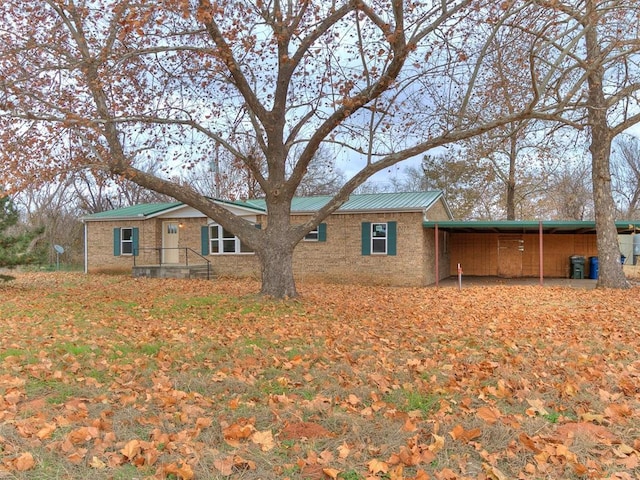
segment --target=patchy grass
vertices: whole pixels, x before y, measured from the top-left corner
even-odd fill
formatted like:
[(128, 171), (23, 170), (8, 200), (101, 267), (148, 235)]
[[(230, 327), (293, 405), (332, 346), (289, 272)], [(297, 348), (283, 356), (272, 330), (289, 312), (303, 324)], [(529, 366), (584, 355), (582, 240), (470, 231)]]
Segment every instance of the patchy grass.
[(19, 273), (15, 281), (0, 286), (0, 477), (23, 479), (161, 479), (394, 479), (529, 479), (640, 478), (640, 307), (640, 290), (620, 291), (530, 287), (475, 287), (464, 289), (422, 289), (300, 284), (301, 300), (282, 302), (256, 297), (257, 283), (226, 280), (222, 282), (143, 279), (59, 273)]

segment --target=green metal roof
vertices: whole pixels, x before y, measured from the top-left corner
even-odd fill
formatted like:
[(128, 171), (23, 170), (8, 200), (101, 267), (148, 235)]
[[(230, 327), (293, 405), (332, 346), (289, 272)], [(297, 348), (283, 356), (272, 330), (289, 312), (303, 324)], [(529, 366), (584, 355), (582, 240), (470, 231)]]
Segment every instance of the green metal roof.
[[(448, 221), (426, 221), (422, 223), (425, 228), (433, 228), (437, 225), (439, 229), (446, 231), (488, 233), (538, 233), (541, 227), (544, 233), (596, 233), (595, 221), (531, 221), (527, 220), (521, 221), (468, 221), (450, 220)], [(616, 221), (615, 223), (618, 233), (630, 233), (636, 230), (640, 230), (640, 221)]]
[(96, 213), (83, 217), (84, 220), (118, 219), (148, 217), (176, 207), (182, 206), (183, 204), (179, 202), (168, 202), (166, 203), (153, 203), (136, 205), (113, 210)]
[[(142, 219), (157, 215), (169, 210), (186, 206), (181, 202), (167, 202), (165, 203), (156, 203), (142, 204), (101, 212), (83, 217), (84, 221), (110, 220), (129, 219)], [(237, 201), (218, 200), (211, 199), (217, 203), (240, 207), (255, 210), (263, 211), (265, 209), (247, 202)]]
[[(443, 196), (441, 191), (429, 191), (425, 192), (386, 193), (366, 194), (352, 194), (349, 198), (337, 211), (341, 212), (364, 211), (419, 211), (430, 206)], [(293, 197), (291, 208), (292, 213), (308, 213), (317, 211), (329, 202), (334, 197), (330, 195), (323, 196), (303, 197)], [(265, 208), (266, 204), (265, 199), (258, 199), (254, 200), (248, 200), (247, 203)]]

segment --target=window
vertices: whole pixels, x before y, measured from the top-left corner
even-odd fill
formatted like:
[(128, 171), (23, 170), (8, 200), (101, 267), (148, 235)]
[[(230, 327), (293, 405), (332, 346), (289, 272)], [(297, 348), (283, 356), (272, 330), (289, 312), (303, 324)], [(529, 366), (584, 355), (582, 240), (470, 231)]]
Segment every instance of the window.
[(322, 223), (313, 230), (312, 230), (304, 236), (304, 241), (315, 242), (326, 242), (326, 235), (327, 227), (326, 223)]
[(371, 237), (371, 250), (372, 254), (387, 254), (387, 223), (371, 223), (372, 230)]
[(114, 256), (132, 255), (137, 256), (138, 254), (138, 228), (132, 227), (114, 228)]
[(121, 255), (129, 255), (133, 254), (133, 228), (121, 228)]
[(362, 222), (362, 236), (361, 238), (362, 255), (396, 255), (397, 222)]
[(209, 254), (227, 254), (250, 253), (254, 252), (242, 243), (239, 238), (235, 236), (230, 232), (224, 229), (222, 226), (213, 224), (209, 228)]

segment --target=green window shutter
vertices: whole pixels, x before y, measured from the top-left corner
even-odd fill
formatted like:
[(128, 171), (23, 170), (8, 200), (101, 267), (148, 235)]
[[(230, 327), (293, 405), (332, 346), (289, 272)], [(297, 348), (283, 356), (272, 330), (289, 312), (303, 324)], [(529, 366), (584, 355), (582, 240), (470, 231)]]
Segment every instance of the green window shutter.
[(397, 222), (393, 221), (387, 223), (387, 255), (396, 255), (397, 251)]
[(121, 232), (120, 228), (114, 228), (113, 233), (113, 246), (114, 256), (120, 256), (121, 254)]
[(320, 223), (318, 227), (318, 241), (321, 242), (326, 242), (327, 234), (327, 227), (326, 223)]
[(207, 226), (202, 226), (201, 229), (201, 254), (206, 256), (210, 254), (209, 247), (209, 227)]
[(133, 227), (135, 228), (132, 228), (132, 246), (133, 252), (132, 252), (134, 256), (138, 256), (139, 252), (139, 230), (137, 227)]
[(371, 254), (371, 222), (362, 222), (362, 233), (361, 237), (362, 243), (362, 256), (366, 256)]

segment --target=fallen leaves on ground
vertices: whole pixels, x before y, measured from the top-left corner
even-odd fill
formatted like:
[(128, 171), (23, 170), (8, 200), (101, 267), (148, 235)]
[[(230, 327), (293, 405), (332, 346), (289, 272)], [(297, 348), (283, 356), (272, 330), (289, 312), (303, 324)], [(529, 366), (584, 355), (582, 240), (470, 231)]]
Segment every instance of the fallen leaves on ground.
[(22, 274), (0, 288), (0, 476), (52, 478), (64, 471), (71, 478), (245, 479), (280, 478), (427, 480), (577, 478), (640, 479), (640, 290), (587, 290), (514, 286), (454, 288), (394, 288), (302, 283), (300, 300), (283, 302), (257, 298), (257, 283), (225, 279), (208, 282), (62, 274)]

